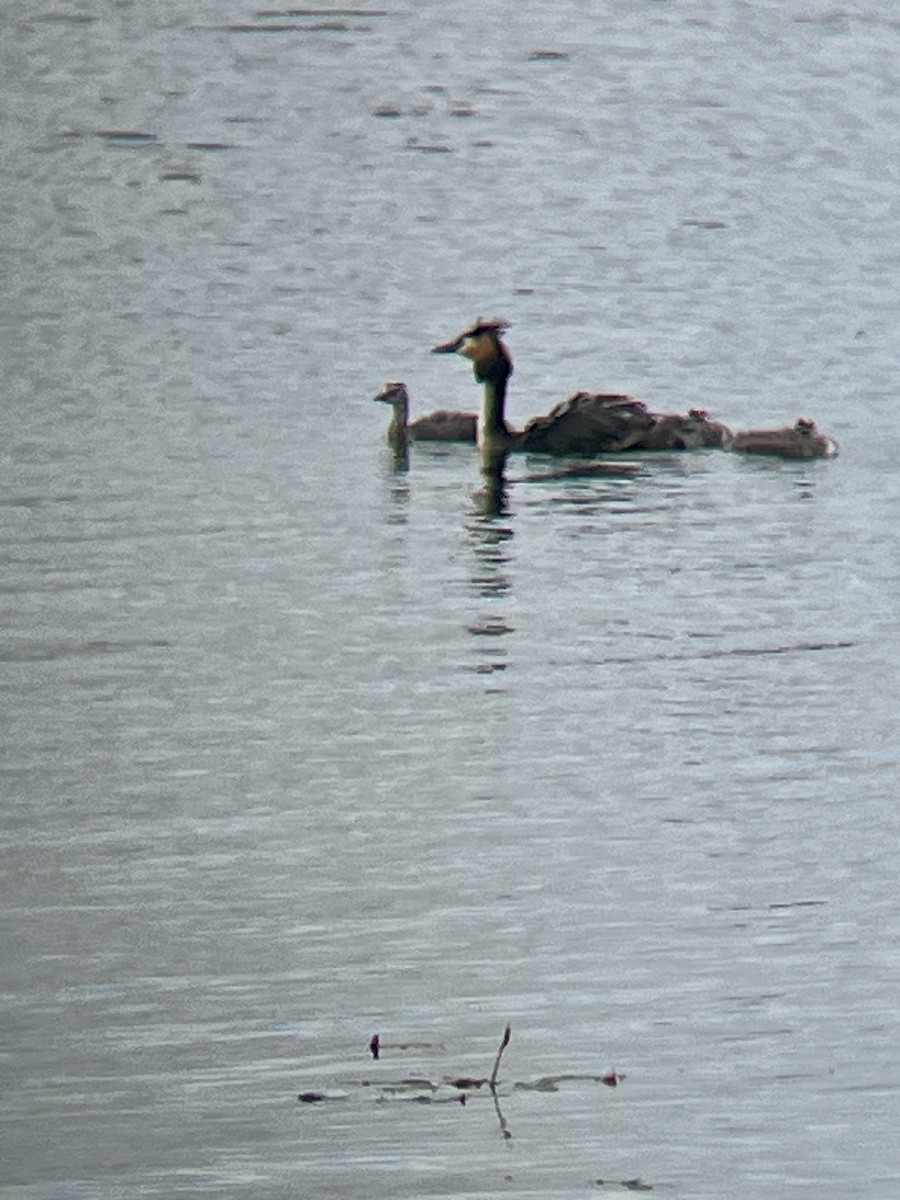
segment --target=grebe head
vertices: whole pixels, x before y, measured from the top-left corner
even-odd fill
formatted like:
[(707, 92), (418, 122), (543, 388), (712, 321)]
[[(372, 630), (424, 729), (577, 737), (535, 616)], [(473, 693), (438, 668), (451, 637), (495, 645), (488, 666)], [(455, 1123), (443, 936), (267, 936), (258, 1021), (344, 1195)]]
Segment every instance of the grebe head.
[(389, 404), (393, 406), (408, 406), (408, 394), (406, 386), (403, 382), (396, 381), (386, 382), (384, 386), (373, 399), (376, 402), (381, 402)]
[(501, 338), (509, 328), (508, 322), (500, 320), (485, 320), (480, 318), (473, 326), (449, 342), (434, 347), (431, 353), (458, 353), (472, 361), (476, 381), (484, 383), (505, 383), (513, 371), (512, 359)]

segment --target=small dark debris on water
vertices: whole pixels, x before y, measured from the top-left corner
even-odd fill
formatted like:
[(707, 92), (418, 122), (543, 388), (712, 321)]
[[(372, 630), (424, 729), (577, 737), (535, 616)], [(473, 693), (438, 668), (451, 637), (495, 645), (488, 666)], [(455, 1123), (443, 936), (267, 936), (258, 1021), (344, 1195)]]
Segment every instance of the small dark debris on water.
[(111, 142), (139, 144), (157, 142), (157, 135), (141, 131), (112, 129), (97, 131), (97, 136)]
[(302, 1103), (317, 1103), (325, 1101), (327, 1098), (325, 1094), (320, 1092), (309, 1091), (298, 1094), (297, 1100)]
[[(231, 24), (224, 27), (225, 32), (238, 34), (261, 33), (276, 33), (299, 32), (307, 33), (350, 32), (352, 28), (345, 21), (337, 20), (327, 20), (309, 24), (301, 24), (296, 20), (256, 23), (247, 22)], [(369, 26), (360, 26), (360, 31), (368, 32)], [(282, 14), (271, 14), (277, 16)]]
[(61, 23), (68, 22), (76, 24), (81, 23), (87, 24), (93, 22), (96, 18), (92, 15), (81, 13), (75, 13), (69, 14), (61, 12), (51, 12), (39, 16), (33, 19), (40, 22), (59, 22)]
[(570, 57), (568, 52), (552, 50), (536, 50), (528, 54), (528, 61), (536, 62), (541, 61), (567, 61)]
[(600, 1082), (606, 1086), (611, 1087), (615, 1087), (618, 1085), (619, 1077), (614, 1068), (600, 1077)]
[(595, 1186), (620, 1186), (631, 1191), (648, 1191), (653, 1190), (652, 1185), (646, 1184), (639, 1178), (619, 1181), (618, 1183), (598, 1178), (594, 1182)]
[(459, 1077), (460, 1078), (448, 1080), (449, 1085), (460, 1090), (477, 1090), (487, 1083), (487, 1079), (481, 1078)]
[(431, 1093), (437, 1092), (439, 1085), (425, 1078), (405, 1078), (394, 1082), (384, 1082), (378, 1085), (383, 1095), (404, 1095), (414, 1091), (426, 1090)]
[(375, 10), (359, 8), (340, 8), (336, 9), (314, 8), (293, 8), (285, 10), (260, 10), (253, 15), (258, 19), (285, 18), (352, 17), (381, 17), (389, 15), (387, 10)]
[(374, 1034), (368, 1044), (368, 1048), (373, 1058), (378, 1059), (383, 1051), (388, 1049), (395, 1051), (408, 1051), (412, 1050), (442, 1052), (445, 1048), (442, 1043), (436, 1042), (411, 1041), (407, 1042), (383, 1042), (378, 1034)]
[(476, 636), (501, 636), (515, 631), (515, 628), (508, 625), (498, 618), (485, 617), (480, 623), (467, 626), (468, 632)]
[(381, 118), (400, 118), (407, 117), (420, 118), (428, 116), (433, 110), (431, 104), (423, 104), (404, 107), (389, 103), (378, 105), (372, 112), (373, 116)]
[(415, 138), (412, 137), (407, 140), (405, 148), (409, 150), (417, 151), (423, 153), (431, 153), (435, 154), (452, 153), (452, 148), (446, 145), (420, 142)]

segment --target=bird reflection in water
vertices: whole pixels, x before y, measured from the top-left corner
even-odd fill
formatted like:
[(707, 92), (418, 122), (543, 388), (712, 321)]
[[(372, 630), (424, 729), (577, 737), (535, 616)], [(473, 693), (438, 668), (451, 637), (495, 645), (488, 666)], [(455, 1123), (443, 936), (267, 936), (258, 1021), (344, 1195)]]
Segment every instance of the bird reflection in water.
[(392, 446), (384, 465), (385, 503), (384, 524), (388, 526), (407, 526), (409, 518), (409, 506), (411, 495), (408, 476), (409, 468), (409, 457), (406, 447)]
[(505, 516), (509, 514), (509, 503), (508, 488), (505, 469), (508, 454), (504, 451), (494, 453), (481, 451), (481, 469), (482, 485), (473, 497), (477, 512), (482, 516), (487, 518)]
[(410, 464), (409, 449), (407, 442), (391, 445), (391, 462), (393, 472), (397, 475), (403, 476), (408, 473)]
[[(507, 598), (512, 594), (513, 581), (510, 571), (512, 542), (514, 530), (511, 524), (497, 519), (500, 514), (485, 514), (476, 496), (476, 507), (467, 526), (476, 563), (469, 578), (474, 595), (480, 600), (498, 602)], [(493, 607), (487, 610), (482, 609), (467, 626), (469, 634), (477, 639), (474, 649), (479, 660), (473, 670), (479, 674), (492, 674), (506, 670), (509, 664), (507, 636), (515, 631), (504, 615)]]
[(476, 519), (467, 526), (472, 539), (478, 569), (469, 577), (475, 593), (479, 598), (505, 598), (512, 591), (512, 582), (508, 569), (512, 561), (510, 552), (514, 531), (512, 527)]
[(390, 502), (390, 508), (387, 514), (387, 524), (394, 525), (406, 525), (408, 521), (408, 508), (410, 497), (409, 485), (405, 477), (395, 481), (390, 490), (389, 496)]

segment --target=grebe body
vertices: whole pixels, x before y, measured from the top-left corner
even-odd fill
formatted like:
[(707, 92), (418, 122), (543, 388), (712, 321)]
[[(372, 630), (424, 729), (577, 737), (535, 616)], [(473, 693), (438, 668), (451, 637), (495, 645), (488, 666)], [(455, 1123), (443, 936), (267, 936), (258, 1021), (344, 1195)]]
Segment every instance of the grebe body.
[(515, 451), (560, 455), (575, 454), (584, 456), (632, 450), (680, 450), (723, 445), (733, 436), (727, 427), (710, 419), (705, 410), (693, 409), (687, 416), (654, 414), (643, 402), (626, 394), (578, 392), (545, 415), (532, 418), (519, 433), (510, 428), (505, 419), (506, 388), (514, 366), (502, 338), (508, 327), (503, 321), (480, 321), (453, 340), (433, 348), (433, 353), (459, 353), (471, 360), (476, 380), (484, 385), (484, 403), (477, 434), (479, 447), (497, 453)]

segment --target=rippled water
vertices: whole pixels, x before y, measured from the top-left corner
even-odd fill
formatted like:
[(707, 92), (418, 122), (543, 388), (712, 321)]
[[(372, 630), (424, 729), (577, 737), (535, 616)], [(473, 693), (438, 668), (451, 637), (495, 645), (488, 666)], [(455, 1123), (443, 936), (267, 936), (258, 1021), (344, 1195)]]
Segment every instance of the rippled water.
[[(573, 1196), (653, 1192), (687, 1198), (896, 1196), (900, 1180), (897, 915), (898, 435), (893, 421), (898, 288), (897, 69), (900, 23), (887, 3), (652, 1), (255, 10), (245, 3), (20, 6), (0, 16), (6, 131), (0, 142), (5, 286), (0, 300), (2, 633), (3, 1193), (12, 1197)], [(842, 443), (838, 460), (784, 464), (707, 453), (639, 457), (602, 475), (525, 457), (511, 462), (500, 514), (485, 514), (471, 450), (417, 446), (399, 470), (384, 442), (385, 411), (369, 400), (387, 377), (407, 380), (415, 409), (478, 404), (466, 364), (426, 353), (481, 312), (510, 319), (516, 423), (579, 388), (627, 388), (662, 410), (702, 405), (735, 426), (781, 424), (807, 412)], [(489, 1075), (505, 1023), (513, 1025), (496, 1096), (447, 1081)]]

